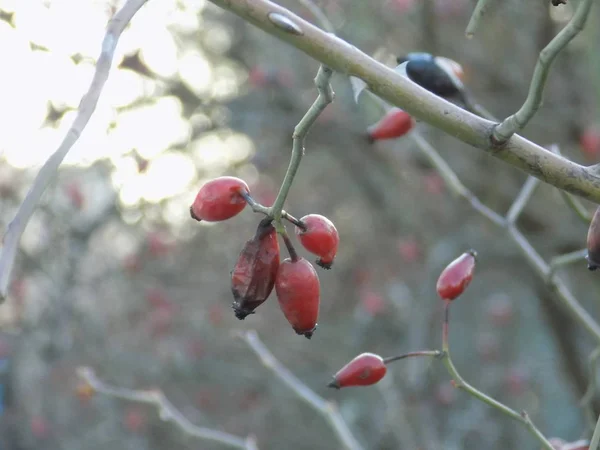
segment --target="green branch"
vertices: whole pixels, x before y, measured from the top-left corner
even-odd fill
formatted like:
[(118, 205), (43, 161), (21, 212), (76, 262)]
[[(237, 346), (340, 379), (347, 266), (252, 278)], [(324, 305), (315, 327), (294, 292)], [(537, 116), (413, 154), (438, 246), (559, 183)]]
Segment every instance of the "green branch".
[(492, 137), (497, 144), (501, 145), (508, 141), (514, 133), (524, 128), (536, 113), (542, 104), (544, 87), (553, 62), (556, 57), (580, 31), (584, 28), (593, 0), (582, 0), (577, 10), (568, 25), (559, 33), (552, 40), (540, 53), (534, 71), (530, 86), (528, 95), (522, 107), (514, 114), (510, 116), (494, 128)]

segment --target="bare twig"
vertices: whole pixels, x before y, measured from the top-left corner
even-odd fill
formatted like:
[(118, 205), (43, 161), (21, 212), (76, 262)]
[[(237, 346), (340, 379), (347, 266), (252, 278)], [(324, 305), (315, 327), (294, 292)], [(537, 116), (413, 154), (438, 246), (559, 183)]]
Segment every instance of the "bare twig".
[(580, 406), (583, 408), (590, 423), (590, 427), (593, 428), (595, 418), (593, 409), (591, 405), (592, 402), (596, 393), (597, 362), (600, 357), (600, 347), (597, 347), (590, 355), (588, 359), (589, 367), (589, 384), (580, 402)]
[(546, 450), (554, 450), (554, 448), (534, 424), (526, 412), (518, 412), (480, 391), (465, 381), (459, 373), (454, 365), (450, 355), (448, 333), (448, 329), (450, 302), (445, 302), (445, 310), (442, 335), (443, 362), (454, 382), (455, 387), (463, 390), (475, 398), (501, 412), (512, 419), (517, 421), (524, 425), (536, 438)]
[(207, 428), (197, 426), (192, 423), (178, 410), (174, 406), (165, 396), (160, 390), (133, 390), (109, 385), (98, 379), (93, 370), (88, 367), (80, 367), (77, 372), (79, 377), (83, 379), (94, 391), (103, 394), (124, 400), (152, 405), (157, 408), (161, 420), (165, 421), (172, 422), (188, 435), (194, 437), (220, 443), (229, 447), (250, 450), (258, 450), (253, 436), (245, 439), (223, 432)]
[(588, 448), (590, 450), (597, 450), (600, 442), (600, 417), (599, 415), (590, 444)]
[[(502, 151), (498, 151), (490, 138), (495, 123), (473, 114), (431, 93), (332, 34), (323, 31), (284, 8), (267, 0), (209, 0), (215, 4), (234, 13), (250, 23), (290, 44), (335, 71), (359, 78), (366, 82), (370, 91), (392, 104), (403, 109), (416, 118), (424, 121), (472, 146), (479, 148), (545, 182), (574, 194), (600, 203), (600, 176), (587, 168), (557, 155), (517, 135), (513, 136)], [(269, 18), (273, 13), (293, 24), (294, 33), (287, 31), (273, 23)]]
[(536, 188), (540, 182), (539, 180), (533, 177), (528, 177), (521, 190), (511, 206), (508, 212), (506, 217), (509, 224), (514, 224), (518, 219), (522, 211), (531, 198)]
[(478, 27), (480, 22), (490, 6), (491, 6), (492, 2), (491, 0), (478, 0), (473, 13), (469, 22), (466, 29), (465, 33), (467, 38), (472, 38), (474, 35)]
[(324, 12), (311, 0), (298, 0), (299, 3), (303, 5), (306, 9), (310, 11), (311, 13), (317, 20), (323, 28), (325, 30), (330, 33), (335, 33), (335, 29), (333, 25)]
[(318, 97), (294, 129), (293, 136), (292, 156), (283, 181), (278, 194), (270, 211), (270, 216), (274, 218), (276, 227), (281, 233), (280, 224), (283, 207), (304, 153), (304, 141), (311, 127), (321, 113), (334, 99), (334, 93), (330, 84), (330, 80), (333, 73), (331, 69), (321, 64), (314, 81), (318, 91)]
[(145, 4), (147, 0), (128, 0), (124, 5), (114, 16), (109, 23), (102, 43), (101, 52), (96, 65), (95, 73), (89, 88), (79, 104), (78, 114), (59, 147), (48, 159), (39, 171), (32, 185), (15, 216), (8, 226), (3, 239), (3, 245), (0, 257), (0, 303), (6, 299), (11, 274), (20, 240), (24, 230), (43, 194), (64, 158), (83, 132), (95, 109), (104, 85), (108, 77), (117, 43), (122, 32), (139, 9)]
[(260, 359), (263, 365), (269, 369), (301, 399), (324, 416), (333, 429), (343, 445), (345, 449), (360, 450), (362, 448), (348, 427), (338, 410), (335, 404), (322, 398), (307, 386), (277, 360), (260, 339), (255, 331), (249, 331), (239, 335), (244, 340)]
[(500, 145), (508, 141), (513, 134), (524, 128), (533, 117), (541, 105), (543, 97), (543, 93), (548, 75), (549, 75), (552, 63), (556, 57), (580, 31), (584, 28), (593, 0), (582, 0), (576, 12), (571, 20), (540, 53), (532, 78), (528, 95), (522, 107), (515, 113), (496, 126), (493, 131), (492, 137), (495, 142)]

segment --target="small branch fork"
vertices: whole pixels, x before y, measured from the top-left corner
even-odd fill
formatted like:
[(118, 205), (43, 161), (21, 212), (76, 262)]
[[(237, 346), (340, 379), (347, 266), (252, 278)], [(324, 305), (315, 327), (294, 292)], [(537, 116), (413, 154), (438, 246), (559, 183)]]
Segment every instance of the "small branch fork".
[(274, 219), (276, 227), (281, 234), (281, 220), (283, 213), (283, 206), (288, 194), (298, 169), (304, 152), (304, 141), (311, 127), (328, 104), (332, 102), (334, 98), (334, 93), (330, 84), (330, 80), (333, 73), (331, 69), (323, 65), (321, 65), (315, 78), (315, 84), (319, 93), (317, 98), (295, 128), (292, 136), (293, 140), (292, 153), (291, 160), (280, 189), (272, 207), (270, 208), (269, 215)]
[(270, 370), (289, 388), (301, 399), (310, 406), (321, 414), (329, 423), (345, 449), (352, 450), (362, 450), (362, 447), (355, 438), (339, 412), (335, 404), (322, 398), (300, 380), (288, 369), (279, 362), (260, 339), (255, 331), (249, 331), (238, 335), (245, 341), (253, 352), (257, 355), (264, 366)]
[(39, 171), (31, 187), (13, 219), (9, 224), (3, 238), (3, 245), (0, 255), (0, 303), (4, 302), (6, 298), (11, 274), (22, 234), (49, 183), (55, 175), (62, 161), (83, 132), (97, 105), (99, 98), (109, 74), (118, 40), (123, 31), (140, 8), (145, 4), (147, 0), (128, 0), (109, 22), (102, 44), (100, 56), (97, 61), (94, 76), (87, 92), (82, 99), (79, 105), (77, 116), (57, 150), (51, 155)]
[(245, 439), (223, 432), (207, 428), (197, 426), (190, 422), (165, 396), (160, 390), (133, 390), (109, 385), (98, 379), (93, 370), (88, 367), (80, 367), (77, 372), (78, 376), (96, 392), (102, 394), (128, 401), (146, 404), (153, 406), (157, 409), (161, 420), (168, 422), (172, 422), (180, 428), (185, 434), (197, 438), (217, 442), (229, 447), (247, 450), (258, 450), (254, 437), (249, 437)]
[[(544, 88), (553, 62), (557, 56), (569, 43), (575, 37), (579, 34), (584, 27), (592, 5), (593, 0), (582, 0), (571, 20), (540, 53), (533, 74), (527, 98), (521, 108), (515, 113), (496, 126), (493, 131), (492, 139), (496, 145), (504, 145), (515, 133), (523, 129), (534, 116), (542, 104)], [(479, 0), (478, 6), (486, 1), (487, 0)]]

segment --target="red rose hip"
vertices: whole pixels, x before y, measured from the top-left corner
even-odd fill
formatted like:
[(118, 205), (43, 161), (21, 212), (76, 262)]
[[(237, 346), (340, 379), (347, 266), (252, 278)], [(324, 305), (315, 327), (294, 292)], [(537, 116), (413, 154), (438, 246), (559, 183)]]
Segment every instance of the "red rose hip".
[(255, 236), (246, 243), (231, 274), (231, 285), (234, 301), (232, 306), (238, 319), (243, 320), (247, 315), (252, 314), (257, 307), (267, 300), (273, 289), (280, 264), (279, 253), (279, 246), (276, 232), (271, 219), (264, 219), (259, 224)]
[(472, 280), (476, 259), (476, 252), (473, 250), (469, 250), (450, 263), (442, 272), (437, 282), (436, 289), (440, 298), (446, 301), (451, 301), (461, 295)]
[(593, 217), (588, 230), (587, 239), (587, 248), (588, 252), (587, 257), (588, 265), (588, 269), (592, 271), (597, 269), (600, 265), (600, 207), (598, 207)]
[(371, 353), (364, 353), (354, 358), (334, 375), (333, 380), (327, 385), (330, 387), (340, 389), (344, 387), (357, 386), (365, 386), (375, 384), (385, 376), (387, 369), (383, 359), (378, 355)]
[(249, 194), (249, 189), (246, 183), (239, 178), (227, 176), (223, 176), (212, 180), (203, 185), (199, 191), (190, 209), (191, 217), (199, 221), (203, 220), (209, 222), (214, 222), (226, 220), (233, 217), (242, 211), (246, 205), (246, 201), (242, 194)]
[(367, 137), (370, 142), (382, 140), (398, 138), (403, 136), (409, 132), (413, 128), (415, 123), (412, 117), (406, 112), (398, 108), (391, 108), (380, 120), (380, 121), (370, 126), (367, 130)]
[(318, 319), (320, 298), (320, 285), (317, 273), (311, 263), (305, 259), (299, 257), (285, 260), (280, 265), (275, 284), (275, 288), (281, 310), (295, 332), (310, 339), (316, 328)]
[(337, 230), (332, 222), (324, 216), (316, 214), (310, 214), (299, 219), (305, 225), (306, 230), (296, 227), (295, 232), (301, 243), (307, 251), (308, 251), (320, 257), (316, 261), (317, 265), (330, 270), (337, 252), (339, 241), (339, 236)]

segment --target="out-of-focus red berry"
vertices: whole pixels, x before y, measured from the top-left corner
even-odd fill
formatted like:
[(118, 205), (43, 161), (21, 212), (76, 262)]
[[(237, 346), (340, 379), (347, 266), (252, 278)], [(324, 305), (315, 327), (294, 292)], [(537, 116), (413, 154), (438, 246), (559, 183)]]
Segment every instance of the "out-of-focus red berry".
[(333, 388), (340, 389), (344, 387), (357, 386), (365, 386), (374, 384), (381, 380), (387, 372), (387, 368), (382, 358), (378, 355), (371, 353), (364, 353), (354, 358), (334, 375), (333, 379), (328, 386)]
[(270, 219), (264, 219), (259, 225), (254, 237), (247, 241), (231, 274), (231, 287), (234, 298), (233, 307), (236, 317), (241, 320), (250, 314), (267, 299), (273, 290), (280, 263), (277, 233)]
[(87, 404), (92, 399), (95, 394), (95, 389), (88, 383), (84, 381), (78, 383), (75, 389), (75, 393), (77, 397), (82, 403)]
[(436, 287), (438, 295), (445, 301), (451, 301), (461, 295), (472, 280), (475, 264), (476, 251), (469, 250), (450, 263), (442, 272), (438, 279)]
[(528, 386), (529, 376), (525, 371), (519, 368), (511, 368), (506, 371), (505, 379), (506, 387), (509, 393), (514, 396), (518, 396), (523, 394), (527, 390)]
[(233, 217), (241, 212), (247, 204), (241, 193), (249, 194), (249, 189), (246, 183), (241, 179), (234, 177), (224, 176), (212, 180), (203, 185), (199, 191), (190, 209), (191, 216), (196, 220), (203, 220), (209, 222), (214, 222), (226, 220)]
[(372, 291), (368, 290), (362, 293), (360, 300), (362, 306), (366, 313), (371, 316), (376, 316), (383, 313), (386, 309), (386, 304), (382, 296)]
[(160, 257), (168, 254), (173, 248), (173, 244), (169, 241), (164, 233), (156, 231), (152, 231), (147, 234), (147, 242), (148, 250), (151, 255), (156, 257)]
[(502, 294), (497, 294), (490, 297), (487, 312), (488, 318), (493, 325), (499, 327), (508, 326), (511, 322), (514, 316), (514, 312), (512, 303), (508, 295)]
[(295, 260), (288, 258), (281, 263), (276, 280), (275, 287), (280, 307), (284, 315), (296, 333), (303, 335), (310, 339), (316, 329), (319, 311), (320, 297), (320, 285), (318, 276), (312, 264), (302, 257)]
[(125, 412), (123, 420), (125, 428), (129, 431), (133, 433), (137, 433), (141, 431), (145, 427), (146, 419), (144, 414), (139, 408), (135, 407), (129, 407)]
[(417, 261), (421, 253), (419, 244), (417, 240), (414, 236), (409, 236), (399, 240), (398, 245), (398, 250), (403, 261), (407, 263), (413, 263)]
[(316, 214), (311, 214), (303, 217), (299, 220), (306, 226), (306, 230), (302, 230), (300, 227), (296, 227), (295, 231), (301, 243), (306, 250), (318, 256), (316, 264), (326, 269), (331, 268), (338, 249), (339, 241), (339, 235), (333, 223), (324, 216)]
[(600, 207), (598, 207), (595, 212), (589, 227), (587, 237), (587, 248), (588, 252), (587, 257), (588, 265), (588, 269), (592, 271), (597, 269), (600, 265)]
[(84, 206), (85, 202), (85, 198), (79, 182), (75, 181), (70, 183), (66, 187), (66, 194), (74, 208), (81, 210)]
[(141, 269), (142, 264), (140, 259), (137, 254), (131, 254), (126, 256), (123, 260), (123, 266), (126, 271), (130, 274), (138, 273)]
[(437, 403), (443, 406), (448, 406), (454, 403), (456, 399), (456, 387), (448, 382), (439, 384), (435, 391), (435, 399)]
[(376, 123), (370, 126), (367, 130), (367, 137), (370, 142), (389, 139), (393, 139), (401, 137), (408, 133), (415, 125), (414, 119), (406, 112), (398, 108), (392, 108)]
[(33, 436), (38, 439), (42, 439), (48, 437), (50, 430), (50, 426), (48, 422), (43, 416), (39, 416), (32, 417), (30, 425)]
[(438, 173), (434, 171), (430, 171), (430, 172), (423, 176), (424, 188), (427, 193), (434, 195), (439, 195), (443, 193), (445, 187), (445, 183), (442, 177)]
[(600, 129), (593, 127), (585, 129), (583, 133), (580, 137), (580, 144), (582, 151), (587, 159), (590, 161), (597, 161), (600, 157)]

